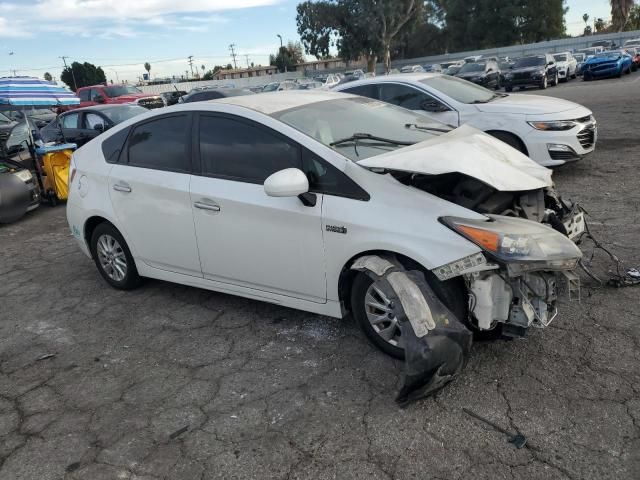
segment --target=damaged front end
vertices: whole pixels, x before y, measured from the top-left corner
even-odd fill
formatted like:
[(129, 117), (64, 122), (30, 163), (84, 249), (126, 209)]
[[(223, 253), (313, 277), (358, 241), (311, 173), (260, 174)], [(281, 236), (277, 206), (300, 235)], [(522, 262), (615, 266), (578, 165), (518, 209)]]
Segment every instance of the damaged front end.
[(469, 296), (469, 313), (473, 326), (480, 331), (489, 331), (500, 327), (500, 333), (509, 336), (524, 336), (530, 326), (545, 327), (556, 317), (557, 284), (561, 276), (570, 277), (582, 255), (581, 251), (571, 239), (548, 226), (518, 218), (490, 215), (486, 221), (446, 217), (441, 219), (442, 223), (481, 248), (483, 252), (434, 269), (433, 273), (442, 281), (459, 275), (464, 278)]

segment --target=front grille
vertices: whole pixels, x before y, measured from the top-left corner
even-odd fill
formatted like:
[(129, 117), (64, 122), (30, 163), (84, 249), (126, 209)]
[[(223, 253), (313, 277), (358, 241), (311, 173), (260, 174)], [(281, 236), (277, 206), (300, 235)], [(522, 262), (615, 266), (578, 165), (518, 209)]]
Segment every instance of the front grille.
[(577, 136), (578, 140), (582, 147), (586, 149), (590, 148), (594, 145), (595, 139), (595, 125), (589, 125), (583, 129), (578, 132)]
[(560, 160), (564, 161), (575, 160), (579, 158), (579, 157), (575, 152), (557, 151), (549, 151), (549, 152), (551, 159), (556, 160)]
[(529, 72), (522, 72), (518, 73), (514, 73), (513, 75), (513, 79), (516, 80), (523, 80), (530, 79), (531, 77), (531, 73)]
[(138, 104), (143, 107), (148, 109), (152, 109), (164, 107), (164, 103), (162, 99), (159, 97), (148, 97), (138, 100)]
[(617, 63), (613, 62), (609, 62), (611, 63), (604, 63), (590, 66), (589, 71), (594, 72), (613, 69), (613, 68), (617, 68)]

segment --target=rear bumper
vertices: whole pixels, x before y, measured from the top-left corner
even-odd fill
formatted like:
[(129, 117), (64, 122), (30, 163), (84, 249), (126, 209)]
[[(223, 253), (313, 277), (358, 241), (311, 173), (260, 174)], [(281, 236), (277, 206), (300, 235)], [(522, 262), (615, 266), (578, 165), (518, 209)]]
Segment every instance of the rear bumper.
[(66, 205), (66, 214), (69, 227), (73, 236), (81, 250), (87, 257), (91, 258), (91, 254), (84, 235), (85, 216), (82, 210), (69, 200)]

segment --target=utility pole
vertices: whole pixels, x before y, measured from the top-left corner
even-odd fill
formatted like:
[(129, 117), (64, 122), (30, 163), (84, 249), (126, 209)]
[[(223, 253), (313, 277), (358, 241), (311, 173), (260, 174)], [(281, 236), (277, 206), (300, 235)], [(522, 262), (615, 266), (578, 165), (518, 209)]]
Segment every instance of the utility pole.
[[(74, 86), (74, 91), (77, 91), (78, 88), (73, 70), (73, 68), (71, 68), (71, 72)], [(63, 60), (65, 68), (66, 69), (68, 68), (66, 63), (66, 59), (70, 57), (67, 56), (62, 56), (58, 57), (61, 58)]]
[(278, 39), (279, 37), (280, 43), (280, 48), (279, 55), (283, 56), (282, 57), (285, 71), (286, 74), (287, 70), (287, 66), (283, 52), (283, 40), (281, 35), (279, 34), (277, 34)]
[(193, 55), (190, 55), (188, 58), (188, 62), (190, 67), (192, 78), (194, 77), (193, 68)]
[(250, 67), (249, 56), (248, 54), (243, 55), (245, 56), (247, 65), (247, 69), (251, 68)]
[(234, 50), (236, 46), (235, 44), (231, 44), (229, 47), (233, 61), (234, 67), (234, 69), (237, 69), (236, 57), (237, 55)]

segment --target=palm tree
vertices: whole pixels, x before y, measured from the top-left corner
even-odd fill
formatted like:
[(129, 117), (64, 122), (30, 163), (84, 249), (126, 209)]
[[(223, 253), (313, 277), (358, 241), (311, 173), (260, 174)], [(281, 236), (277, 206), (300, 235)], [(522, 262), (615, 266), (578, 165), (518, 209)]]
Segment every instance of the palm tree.
[(145, 62), (144, 64), (144, 68), (147, 72), (149, 80), (150, 80), (150, 74), (151, 66), (149, 62)]
[(203, 73), (202, 73), (204, 77), (205, 71), (205, 65), (203, 65), (205, 64), (201, 65), (201, 69)]
[(610, 0), (612, 19), (612, 26), (615, 31), (619, 32), (623, 31), (625, 27), (628, 20), (630, 11), (634, 4), (634, 0)]

